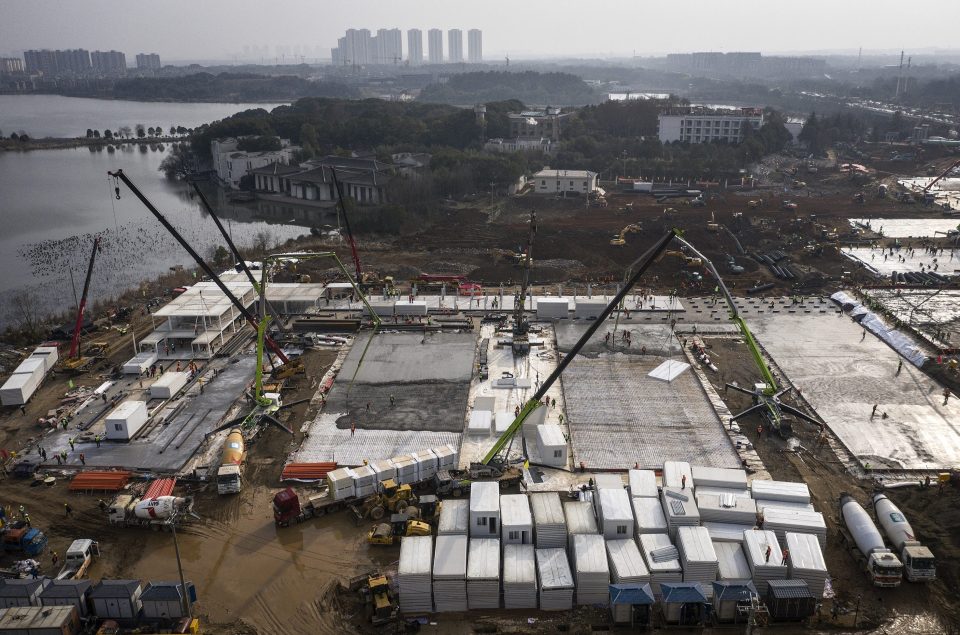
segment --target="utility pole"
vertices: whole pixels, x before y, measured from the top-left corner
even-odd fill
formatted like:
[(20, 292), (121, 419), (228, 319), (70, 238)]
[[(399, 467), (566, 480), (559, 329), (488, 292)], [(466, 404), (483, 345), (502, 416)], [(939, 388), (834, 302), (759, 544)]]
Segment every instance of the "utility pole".
[(186, 587), (176, 533), (176, 525), (179, 515), (175, 513), (171, 518), (169, 524), (171, 528), (175, 553), (183, 600), (183, 606), (188, 617), (192, 619), (192, 607), (188, 590)]

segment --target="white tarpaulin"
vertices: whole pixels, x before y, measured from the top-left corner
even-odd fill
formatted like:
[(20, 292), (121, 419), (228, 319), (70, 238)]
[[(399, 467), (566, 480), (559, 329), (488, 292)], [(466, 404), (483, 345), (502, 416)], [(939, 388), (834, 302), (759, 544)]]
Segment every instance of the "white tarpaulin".
[(837, 291), (829, 297), (838, 304), (845, 310), (850, 310), (860, 305), (860, 302), (843, 291)]
[(667, 360), (652, 370), (647, 376), (668, 382), (671, 382), (690, 367), (688, 363), (671, 360)]
[(870, 331), (893, 348), (906, 359), (919, 368), (929, 359), (916, 345), (910, 337), (888, 326), (876, 315), (868, 310), (858, 301), (843, 291), (838, 291), (830, 296), (832, 300), (842, 306), (844, 310), (850, 311), (850, 317), (860, 322), (863, 327)]

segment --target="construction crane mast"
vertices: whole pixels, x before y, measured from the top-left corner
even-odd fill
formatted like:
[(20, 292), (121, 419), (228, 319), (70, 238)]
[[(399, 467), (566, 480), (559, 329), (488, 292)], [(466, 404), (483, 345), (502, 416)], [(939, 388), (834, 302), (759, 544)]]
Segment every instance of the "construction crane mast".
[(528, 353), (530, 348), (529, 337), (529, 324), (524, 314), (524, 307), (529, 285), (530, 273), (532, 266), (532, 251), (537, 228), (535, 212), (531, 211), (530, 215), (528, 237), (522, 263), (523, 275), (519, 296), (515, 299), (512, 335), (512, 347), (514, 354), (522, 355)]
[(101, 238), (98, 236), (94, 240), (84, 284), (81, 298), (78, 306), (76, 322), (71, 342), (71, 346), (69, 357), (73, 359), (80, 359), (80, 337), (89, 289), (93, 268), (97, 253), (99, 251)]
[(937, 183), (948, 175), (952, 170), (960, 165), (960, 160), (958, 160), (950, 165), (950, 166), (934, 179), (923, 188), (922, 192), (925, 194)]

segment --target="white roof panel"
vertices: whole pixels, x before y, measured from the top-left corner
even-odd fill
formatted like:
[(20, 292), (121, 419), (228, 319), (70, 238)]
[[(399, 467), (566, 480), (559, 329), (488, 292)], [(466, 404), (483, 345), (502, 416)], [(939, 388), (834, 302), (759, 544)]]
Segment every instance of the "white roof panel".
[(632, 504), (637, 526), (638, 533), (667, 533), (667, 522), (659, 498), (633, 498)]
[(659, 495), (655, 472), (652, 470), (645, 470), (631, 469), (628, 473), (628, 478), (631, 497), (642, 497), (655, 498)]
[(433, 566), (433, 578), (441, 577), (450, 578), (466, 578), (468, 537), (464, 535), (438, 535), (435, 544)]
[(548, 524), (563, 525), (566, 523), (562, 504), (558, 493), (554, 492), (540, 492), (530, 494), (530, 501), (532, 508), (533, 517), (537, 525), (544, 525)]
[(563, 505), (568, 534), (596, 534), (598, 530), (593, 507), (591, 503), (584, 501), (566, 501)]
[(621, 578), (634, 578), (649, 577), (650, 573), (636, 543), (632, 540), (608, 540), (606, 545), (611, 571)]
[(523, 584), (536, 585), (536, 577), (535, 549), (533, 545), (525, 544), (508, 544), (504, 546), (503, 561), (503, 584)]
[(605, 521), (616, 521), (625, 520), (629, 522), (633, 521), (633, 514), (631, 506), (631, 498), (625, 490), (621, 489), (601, 489), (599, 492), (599, 500), (602, 516)]
[(467, 533), (469, 528), (469, 508), (467, 500), (447, 499), (442, 502), (440, 516), (438, 524), (438, 533), (441, 534)]
[(683, 552), (685, 562), (706, 562), (711, 563), (717, 561), (717, 555), (715, 551), (707, 529), (699, 526), (683, 526), (678, 528), (677, 537), (678, 548)]
[(752, 578), (752, 573), (747, 562), (745, 554), (739, 542), (714, 542), (713, 545), (718, 561), (718, 579), (723, 580), (748, 580)]
[(682, 571), (682, 569), (679, 558), (657, 562), (652, 558), (652, 553), (665, 549), (674, 548), (674, 546), (667, 534), (659, 533), (654, 534), (642, 534), (639, 538), (639, 546), (649, 570), (653, 574), (664, 572)]
[(574, 587), (574, 579), (569, 564), (565, 549), (555, 548), (557, 549), (539, 549), (535, 550), (538, 575), (542, 589), (562, 589)]
[(532, 517), (527, 495), (525, 494), (500, 495), (501, 526), (520, 527), (527, 526), (532, 527)]
[(499, 490), (498, 483), (486, 481), (472, 483), (470, 495), (470, 513), (486, 513), (488, 512), (498, 513), (500, 509)]
[[(774, 532), (767, 530), (748, 530), (744, 532), (744, 541), (743, 545), (744, 551), (747, 557), (748, 563), (752, 561), (754, 566), (783, 566), (783, 561), (782, 552)], [(771, 554), (768, 561), (766, 557), (766, 552), (768, 545), (771, 549)]]
[(425, 574), (429, 576), (431, 572), (433, 538), (429, 536), (413, 536), (401, 538), (401, 550), (398, 571), (398, 575), (410, 575)]
[(706, 486), (728, 488), (742, 490), (748, 487), (746, 470), (698, 466), (691, 466), (694, 486), (698, 488), (702, 485)]
[(609, 569), (605, 546), (605, 541), (602, 536), (593, 534), (580, 534), (574, 536), (573, 548), (574, 558), (574, 567), (577, 575), (585, 573), (609, 573)]
[(805, 570), (828, 571), (818, 537), (812, 534), (786, 532), (786, 544), (789, 551), (789, 565), (794, 568)]
[(471, 580), (486, 579), (500, 579), (500, 539), (488, 538), (475, 538), (469, 540), (469, 556), (467, 572), (467, 578)]

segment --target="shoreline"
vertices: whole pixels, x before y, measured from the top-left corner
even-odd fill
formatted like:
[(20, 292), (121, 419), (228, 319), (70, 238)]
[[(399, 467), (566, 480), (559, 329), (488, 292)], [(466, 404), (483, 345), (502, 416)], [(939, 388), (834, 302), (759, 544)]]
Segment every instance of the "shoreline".
[(81, 147), (98, 146), (106, 147), (111, 145), (116, 146), (135, 144), (152, 145), (161, 144), (168, 144), (189, 141), (189, 135), (182, 136), (170, 136), (121, 139), (88, 138), (84, 137), (48, 137), (40, 139), (31, 139), (27, 142), (14, 141), (9, 139), (0, 139), (0, 152), (26, 152), (36, 150), (68, 149)]
[(243, 99), (239, 100), (219, 99), (210, 100), (206, 99), (129, 99), (121, 98), (110, 95), (76, 95), (53, 92), (0, 92), (0, 96), (10, 96), (14, 97), (25, 96), (53, 96), (77, 99), (96, 99), (110, 101), (137, 103), (188, 104), (214, 104), (233, 105), (250, 104), (279, 106), (284, 105), (290, 105), (302, 97), (286, 99), (282, 98), (272, 99)]

